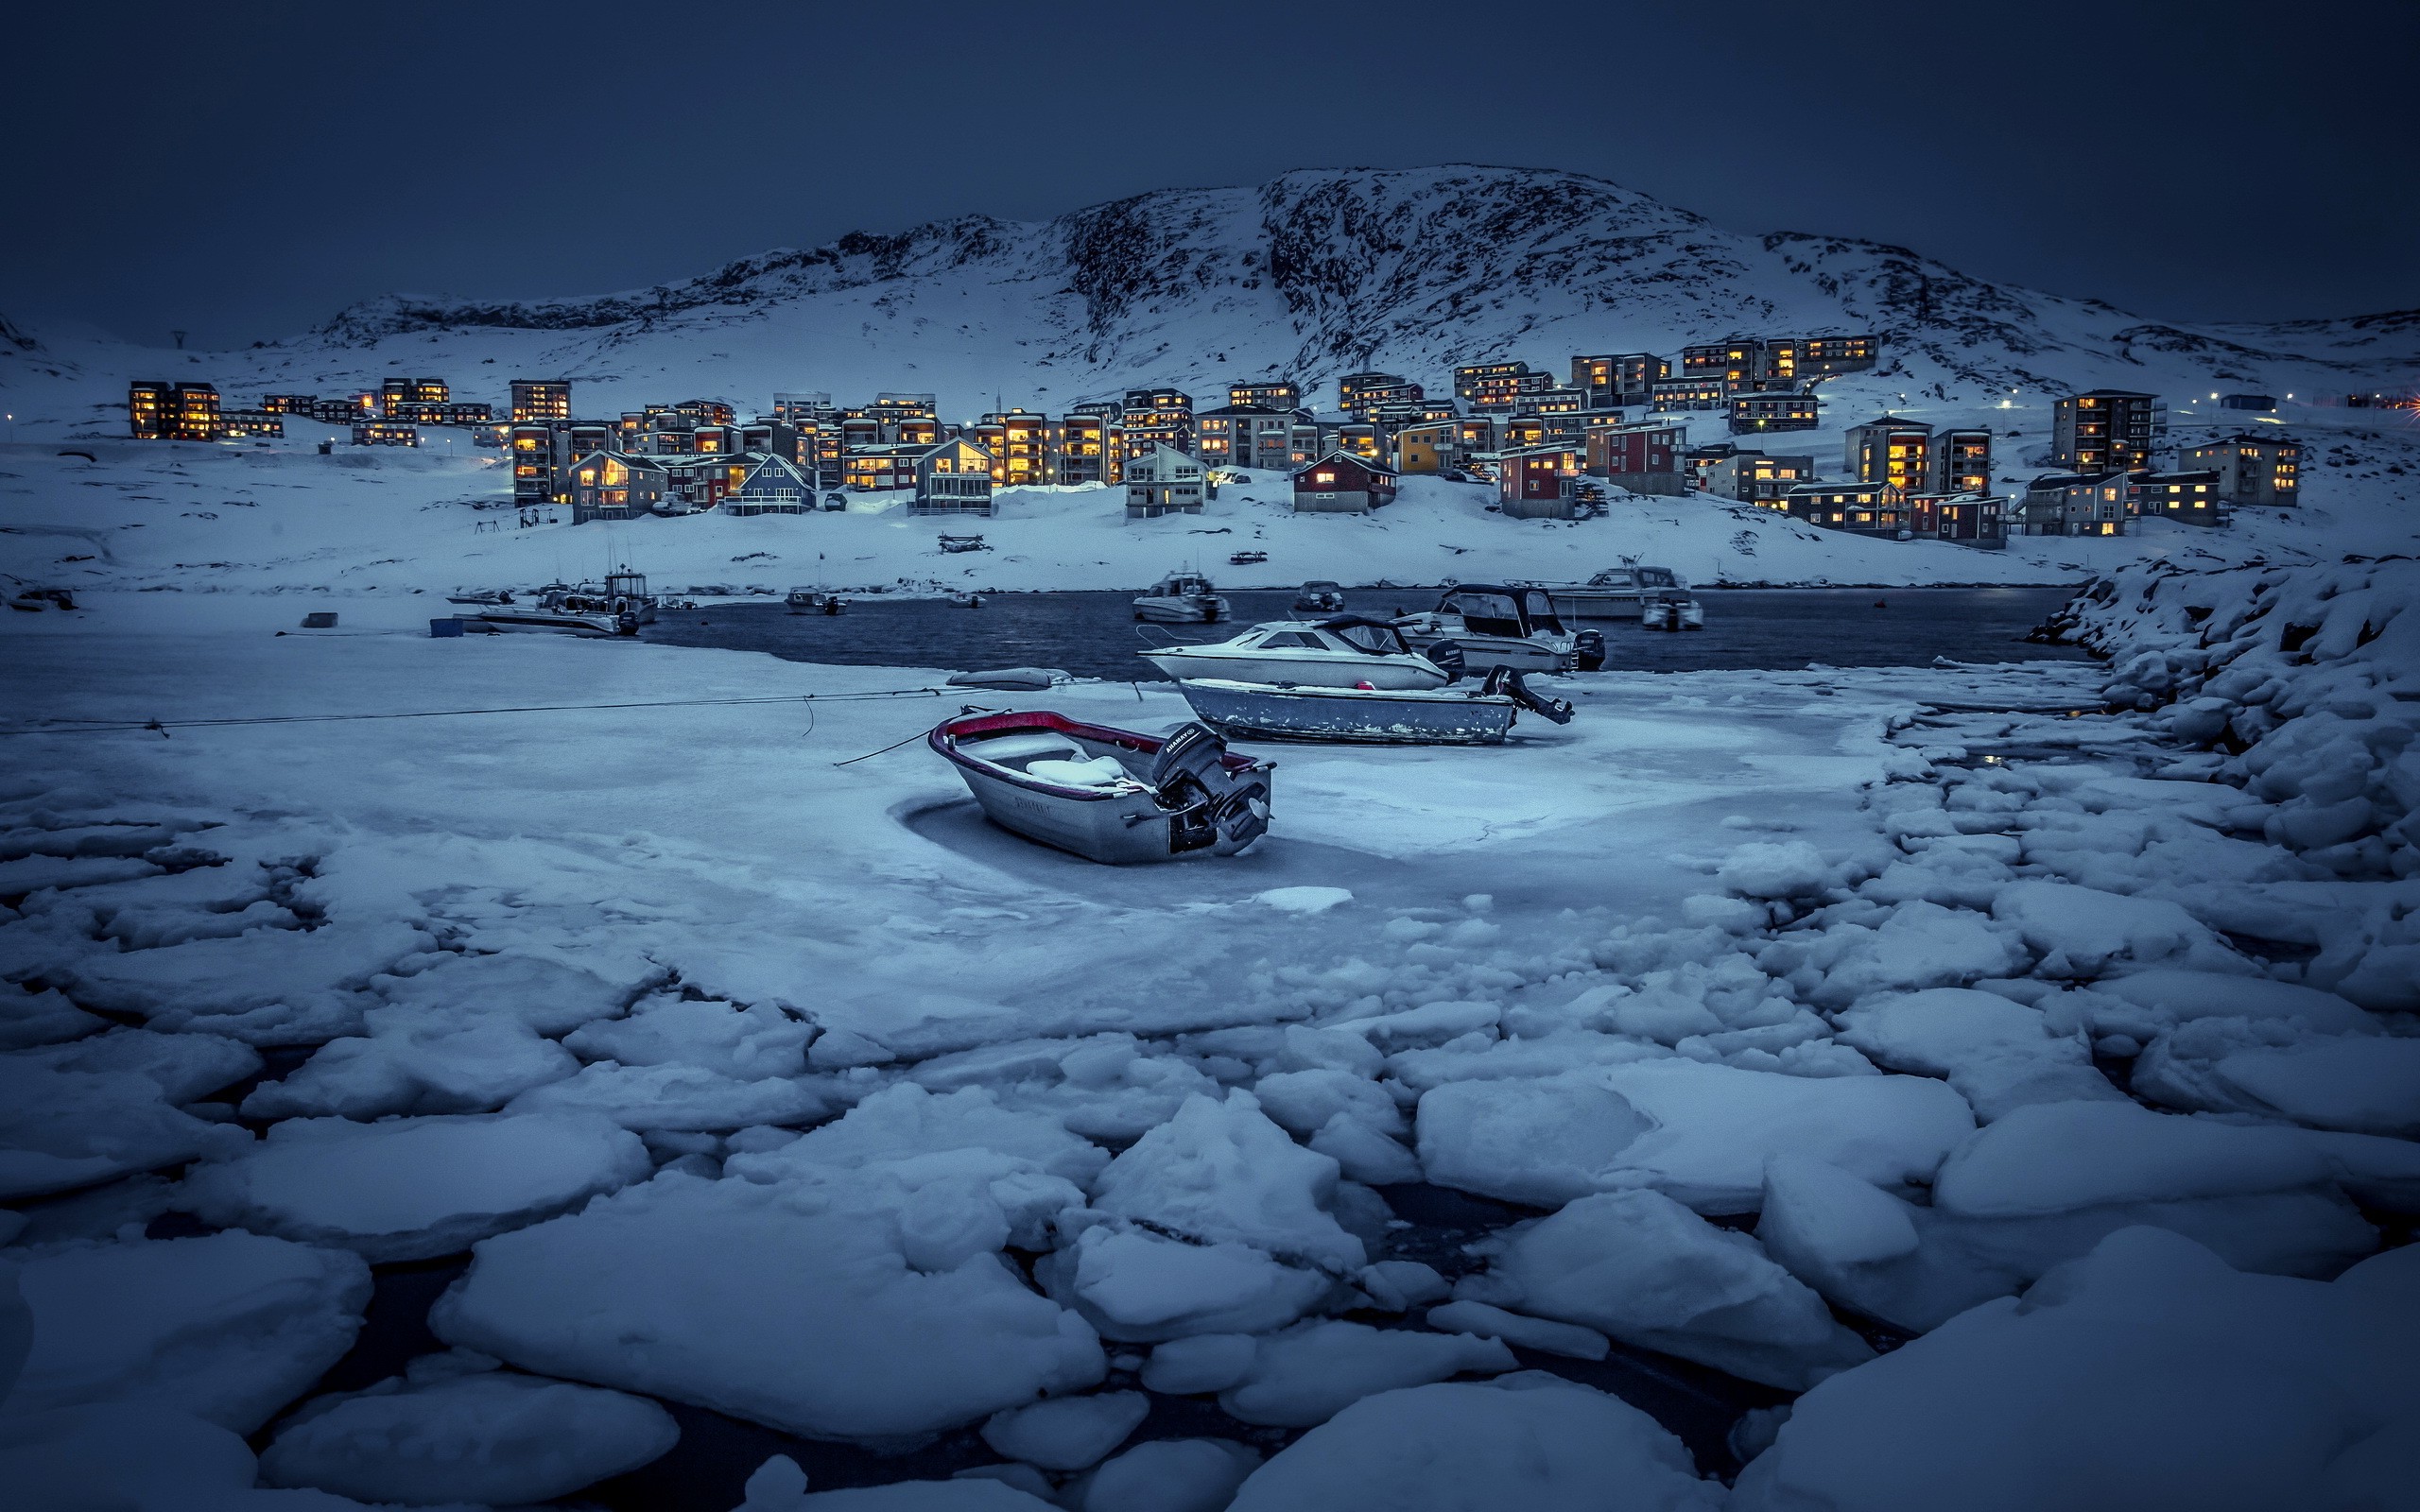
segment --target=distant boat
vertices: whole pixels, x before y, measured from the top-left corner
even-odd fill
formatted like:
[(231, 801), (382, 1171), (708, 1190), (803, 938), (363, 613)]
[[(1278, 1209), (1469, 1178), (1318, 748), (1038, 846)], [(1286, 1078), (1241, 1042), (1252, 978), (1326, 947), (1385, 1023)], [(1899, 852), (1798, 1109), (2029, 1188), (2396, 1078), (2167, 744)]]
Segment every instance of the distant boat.
[(1584, 585), (1549, 585), (1547, 589), (1557, 615), (1572, 620), (1638, 619), (1648, 597), (1666, 589), (1686, 589), (1686, 581), (1669, 568), (1641, 565), (1617, 567), (1595, 574)]
[(614, 601), (591, 587), (553, 584), (540, 590), (535, 601), (490, 605), (475, 615), (461, 616), (467, 624), (484, 625), (497, 631), (552, 633), (587, 637), (636, 636), (641, 623), (635, 610), (616, 608)]
[(1388, 690), (1438, 688), (1451, 680), (1455, 671), (1413, 651), (1392, 623), (1354, 616), (1344, 616), (1323, 621), (1282, 621), (1259, 625), (1225, 643), (1158, 647), (1138, 653), (1166, 675), (1175, 679), (1216, 679), (1244, 682)]
[(1645, 598), (1639, 622), (1644, 629), (1673, 631), (1703, 628), (1704, 609), (1685, 588), (1665, 590)]
[(1229, 564), (1240, 566), (1265, 564), (1268, 560), (1268, 553), (1260, 550), (1239, 550), (1230, 555)]
[(1598, 670), (1604, 662), (1604, 643), (1600, 631), (1569, 632), (1556, 616), (1547, 590), (1533, 586), (1462, 583), (1446, 590), (1434, 611), (1395, 621), (1413, 648), (1435, 655), (1449, 641), (1459, 649), (1462, 662), (1476, 673), (1502, 665), (1522, 672), (1557, 673)]
[(1526, 687), (1517, 672), (1498, 667), (1478, 689), (1380, 690), (1321, 688), (1209, 679), (1181, 680), (1177, 686), (1199, 717), (1221, 732), (1248, 738), (1416, 745), (1501, 743), (1524, 709), (1561, 725), (1574, 714), (1570, 703), (1541, 696)]
[(1172, 573), (1132, 602), (1136, 619), (1158, 623), (1217, 623), (1229, 617), (1229, 605), (1205, 576), (1191, 573)]
[(838, 595), (820, 589), (793, 587), (785, 597), (786, 610), (793, 614), (815, 613), (836, 615), (843, 611), (846, 602)]
[(1290, 606), (1292, 611), (1299, 614), (1332, 614), (1341, 612), (1345, 608), (1345, 597), (1340, 585), (1333, 580), (1312, 580), (1305, 583)]
[(1164, 737), (1076, 721), (1054, 712), (966, 714), (945, 721), (928, 733), (928, 747), (954, 765), (991, 821), (1028, 838), (1103, 864), (1121, 865), (1234, 854), (1268, 832), (1272, 763), (1230, 752), (1217, 732), (1191, 723)]

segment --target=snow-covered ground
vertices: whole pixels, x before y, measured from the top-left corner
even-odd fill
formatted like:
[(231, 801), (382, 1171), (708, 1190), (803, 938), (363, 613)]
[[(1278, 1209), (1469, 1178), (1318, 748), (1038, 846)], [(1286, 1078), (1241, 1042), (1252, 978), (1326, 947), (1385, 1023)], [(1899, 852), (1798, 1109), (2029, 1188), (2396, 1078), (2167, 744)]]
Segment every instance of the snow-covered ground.
[[(316, 1486), (320, 1504), (521, 1505), (564, 1498), (669, 1453), (701, 1408), (786, 1435), (799, 1462), (838, 1440), (969, 1474), (869, 1500), (783, 1459), (697, 1465), (692, 1504), (746, 1507), (1732, 1508), (2406, 1506), (2414, 1479), (2420, 1108), (2411, 564), (2119, 574), (2076, 611), (2112, 662), (1572, 678), (1578, 718), (1492, 750), (1278, 747), (1272, 834), (1240, 858), (1110, 870), (993, 830), (916, 735), (958, 705), (923, 674), (632, 644), (426, 638), (405, 563), (384, 562), (337, 634), (295, 634), (289, 595), (108, 593), (91, 614), (9, 615), (0, 973), (0, 1475), (41, 1505), (276, 1506), (263, 1486)], [(354, 1346), (376, 1279), (468, 1251), (468, 1266), (424, 1314), (439, 1345), (365, 1389), (321, 1383)], [(1589, 1373), (1616, 1356), (1762, 1405), (1698, 1452)], [(258, 481), (320, 459), (212, 457), (258, 499), (204, 523), (155, 496), (164, 553), (118, 569), (164, 575), (233, 515), (265, 546), (310, 507)], [(1079, 683), (1028, 702), (1152, 730), (1184, 715), (1169, 693)], [(1393, 1215), (1437, 1187), (1503, 1216), (1460, 1246)], [(426, 456), (360, 475), (347, 519), (414, 508), (367, 497), (467, 468)], [(328, 581), (324, 559), (221, 570), (249, 589)], [(153, 719), (260, 721), (150, 731), (70, 727)]]

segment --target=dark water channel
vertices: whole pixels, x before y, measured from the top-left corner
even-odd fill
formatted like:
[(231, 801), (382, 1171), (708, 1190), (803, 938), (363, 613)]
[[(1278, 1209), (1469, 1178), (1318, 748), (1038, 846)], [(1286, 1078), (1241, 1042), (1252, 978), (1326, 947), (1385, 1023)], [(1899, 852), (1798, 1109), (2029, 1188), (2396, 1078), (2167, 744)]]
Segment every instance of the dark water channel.
[[(2072, 595), (2066, 588), (1989, 587), (1920, 589), (1789, 589), (1704, 592), (1705, 628), (1683, 633), (1647, 632), (1627, 622), (1587, 622), (1607, 636), (1610, 670), (1797, 669), (1817, 662), (1838, 666), (1928, 665), (1939, 656), (1960, 661), (2083, 660), (2074, 647), (2028, 644), (2024, 635)], [(664, 644), (757, 650), (788, 660), (837, 664), (969, 668), (1031, 665), (1115, 679), (1159, 679), (1160, 673), (1136, 654), (1146, 644), (1132, 617), (1131, 593), (988, 593), (975, 610), (943, 600), (858, 596), (838, 616), (789, 613), (780, 601), (735, 603), (665, 612), (641, 638)], [(1219, 641), (1256, 622), (1292, 618), (1290, 592), (1229, 592), (1234, 625), (1149, 627), (1154, 640)], [(1350, 590), (1350, 611), (1378, 614), (1429, 610), (1438, 601), (1436, 589)]]

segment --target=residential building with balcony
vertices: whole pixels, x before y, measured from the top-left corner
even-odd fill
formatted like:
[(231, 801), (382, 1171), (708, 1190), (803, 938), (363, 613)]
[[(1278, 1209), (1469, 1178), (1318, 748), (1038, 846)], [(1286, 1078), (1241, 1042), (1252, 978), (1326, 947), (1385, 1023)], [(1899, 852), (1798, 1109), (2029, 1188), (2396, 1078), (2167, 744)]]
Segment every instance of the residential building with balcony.
[(213, 441), (222, 438), (221, 400), (213, 384), (187, 382), (132, 382), (129, 390), (130, 431), (133, 438), (173, 440)]
[(2058, 400), (2054, 405), (2051, 465), (2079, 473), (2124, 472), (2152, 467), (2162, 409), (2154, 395), (2124, 390), (2098, 389)]
[[(1457, 393), (1472, 409), (1484, 413), (1519, 413), (1528, 407), (1527, 402), (1533, 396), (1560, 387), (1551, 373), (1531, 369), (1526, 362), (1511, 364), (1483, 365), (1487, 371), (1457, 369)], [(1464, 394), (1463, 373), (1473, 372)]]
[(1929, 481), (1929, 491), (1945, 495), (1990, 494), (1993, 479), (1992, 432), (1985, 428), (1947, 428), (1932, 437)]
[(1156, 444), (1147, 453), (1129, 459), (1125, 465), (1126, 516), (1129, 520), (1157, 518), (1173, 513), (1201, 514), (1205, 494), (1206, 470), (1202, 461), (1164, 444)]
[(419, 447), (420, 441), (418, 428), (409, 422), (372, 419), (354, 421), (351, 432), (352, 443), (357, 446), (389, 446)]
[(1295, 512), (1367, 512), (1392, 503), (1399, 489), (1399, 475), (1395, 469), (1382, 462), (1339, 450), (1322, 455), (1292, 474), (1292, 503)]
[(1910, 531), (1909, 513), (1902, 491), (1893, 486), (1883, 482), (1816, 482), (1797, 486), (1781, 494), (1778, 506), (1794, 518), (1826, 529), (1894, 539)]
[(1500, 511), (1509, 518), (1572, 519), (1576, 511), (1579, 477), (1582, 463), (1582, 452), (1570, 446), (1547, 445), (1503, 453), (1496, 461)]
[(918, 515), (972, 513), (988, 516), (994, 512), (993, 458), (979, 443), (962, 437), (938, 442), (921, 452), (911, 463), (915, 492), (908, 512)]
[(2188, 470), (2172, 472), (2140, 472), (2130, 475), (2131, 509), (2136, 519), (2162, 519), (2183, 524), (2209, 526), (2224, 524), (2226, 518), (2219, 490), (2221, 475), (2216, 470)]
[(1207, 466), (1276, 471), (1291, 470), (1290, 440), (1298, 411), (1253, 404), (1236, 404), (1198, 413), (1194, 418), (1199, 459)]
[(768, 453), (742, 453), (740, 457), (748, 466), (737, 486), (722, 501), (721, 508), (735, 517), (773, 514), (800, 515), (815, 511), (817, 486), (790, 457)]
[(1769, 455), (1759, 451), (1738, 450), (1730, 455), (1713, 460), (1705, 467), (1701, 487), (1714, 496), (1744, 502), (1776, 506), (1790, 490), (1817, 480), (1816, 469), (1812, 455)]
[(1057, 482), (1072, 486), (1116, 484), (1122, 479), (1123, 455), (1122, 407), (1115, 404), (1103, 406), (1080, 406), (1062, 420), (1056, 428)]
[(1684, 426), (1651, 421), (1644, 421), (1589, 431), (1584, 443), (1584, 468), (1592, 475), (1603, 477), (1609, 484), (1633, 493), (1678, 496), (1685, 492), (1685, 480), (1680, 461), (1687, 432)]
[(2231, 506), (2290, 507), (2299, 503), (2299, 475), (2304, 448), (2284, 435), (2241, 434), (2186, 449), (2183, 460), (2187, 469), (2217, 471), (2219, 499)]
[(1929, 423), (1885, 417), (1853, 427), (1844, 433), (1843, 464), (1850, 477), (1856, 481), (1888, 484), (1904, 494), (1927, 491), (1932, 477), (1932, 427)]
[(598, 520), (619, 521), (660, 510), (671, 487), (667, 469), (659, 459), (601, 449), (583, 455), (566, 471), (566, 490), (574, 524)]
[(445, 381), (433, 378), (390, 378), (383, 381), (378, 401), (380, 416), (389, 419), (413, 419), (409, 408), (418, 405), (444, 405), (450, 402), (450, 388)]
[(510, 420), (514, 424), (538, 421), (569, 421), (572, 417), (570, 391), (571, 385), (568, 379), (544, 380), (513, 379), (510, 385)]
[(1450, 421), (1434, 421), (1409, 425), (1391, 432), (1392, 463), (1399, 475), (1433, 475), (1444, 468), (1460, 466), (1461, 452), (1457, 443), (1457, 425)]
[(1909, 528), (1914, 538), (1946, 541), (1985, 549), (1997, 549), (2006, 546), (2007, 523), (2013, 502), (2003, 497), (1979, 493), (1938, 494), (1932, 493), (1908, 496)]
[(1148, 454), (1154, 445), (1165, 445), (1191, 455), (1195, 445), (1193, 401), (1190, 396), (1170, 387), (1127, 390), (1122, 406), (1122, 449), (1128, 461)]
[(1813, 393), (1794, 390), (1735, 393), (1729, 401), (1728, 429), (1736, 435), (1818, 429), (1820, 422), (1820, 401)]
[(2132, 515), (2131, 484), (2126, 473), (2114, 472), (2091, 474), (2055, 473), (2036, 477), (2028, 487), (2019, 508), (2014, 532), (2025, 536), (2107, 537), (2127, 535)]
[(1018, 409), (983, 414), (970, 434), (993, 457), (993, 478), (995, 488), (1031, 486), (1058, 482), (1053, 427), (1046, 415)]
[(1658, 380), (1651, 385), (1649, 407), (1659, 412), (1718, 410), (1726, 408), (1729, 401), (1728, 386), (1720, 375), (1692, 375), (1685, 372), (1681, 375)]
[(1494, 394), (1510, 390), (1505, 381), (1531, 373), (1530, 366), (1524, 360), (1460, 365), (1453, 369), (1454, 395), (1459, 403), (1471, 407), (1497, 407), (1494, 405), (1480, 406), (1479, 398), (1482, 393)]
[(285, 415), (265, 409), (251, 410), (221, 410), (219, 418), (219, 439), (232, 440), (258, 438), (283, 438)]
[(1651, 353), (1592, 354), (1571, 357), (1568, 387), (1584, 392), (1590, 408), (1644, 407), (1651, 401), (1652, 384), (1672, 374), (1669, 361)]
[(1302, 396), (1299, 385), (1291, 380), (1262, 380), (1230, 384), (1228, 390), (1228, 404), (1233, 406), (1254, 405), (1284, 411), (1291, 411), (1302, 407)]

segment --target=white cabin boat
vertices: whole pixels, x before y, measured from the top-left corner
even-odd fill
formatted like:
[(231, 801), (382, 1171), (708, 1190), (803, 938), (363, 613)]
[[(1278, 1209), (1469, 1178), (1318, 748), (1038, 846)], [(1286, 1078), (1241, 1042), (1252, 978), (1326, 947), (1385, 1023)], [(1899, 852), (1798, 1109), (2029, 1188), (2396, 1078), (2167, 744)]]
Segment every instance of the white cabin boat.
[(1603, 665), (1605, 653), (1602, 633), (1592, 630), (1574, 632), (1565, 628), (1552, 609), (1547, 590), (1532, 586), (1465, 583), (1447, 590), (1435, 611), (1395, 621), (1410, 646), (1457, 670), (1465, 667), (1477, 674), (1500, 666), (1522, 672), (1560, 673), (1597, 670)]
[(1206, 577), (1195, 573), (1172, 573), (1132, 602), (1136, 619), (1158, 623), (1217, 623), (1229, 617), (1229, 606)]
[(1210, 644), (1166, 646), (1138, 653), (1173, 679), (1221, 679), (1246, 683), (1399, 691), (1434, 689), (1452, 681), (1452, 673), (1411, 649), (1392, 623), (1344, 615), (1322, 621), (1286, 621), (1262, 624), (1231, 640)]
[(532, 600), (488, 605), (475, 614), (461, 616), (467, 624), (483, 625), (495, 631), (565, 634), (596, 638), (637, 635), (641, 622), (634, 610), (615, 607), (614, 601), (588, 585), (572, 586), (557, 583), (542, 588)]
[(1686, 590), (1686, 581), (1669, 568), (1645, 565), (1616, 567), (1597, 574), (1582, 585), (1551, 585), (1547, 589), (1556, 614), (1567, 620), (1639, 620), (1647, 599), (1669, 589)]

